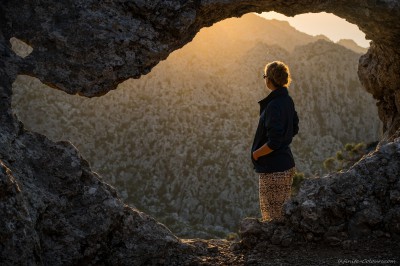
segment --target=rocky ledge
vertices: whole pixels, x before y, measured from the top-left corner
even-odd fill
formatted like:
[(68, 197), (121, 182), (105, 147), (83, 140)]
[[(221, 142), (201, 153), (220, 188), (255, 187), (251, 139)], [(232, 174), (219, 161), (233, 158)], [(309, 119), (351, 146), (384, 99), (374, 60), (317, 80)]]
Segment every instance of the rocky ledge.
[(328, 245), (348, 247), (359, 239), (374, 238), (390, 238), (400, 242), (400, 181), (399, 177), (400, 165), (400, 137), (392, 142), (380, 145), (377, 150), (367, 155), (347, 171), (328, 175), (320, 178), (307, 179), (296, 196), (285, 204), (285, 218), (280, 222), (260, 223), (258, 219), (250, 218), (242, 221), (240, 231), (243, 246), (249, 248), (256, 246), (260, 243), (268, 243), (285, 246), (302, 243), (323, 243)]

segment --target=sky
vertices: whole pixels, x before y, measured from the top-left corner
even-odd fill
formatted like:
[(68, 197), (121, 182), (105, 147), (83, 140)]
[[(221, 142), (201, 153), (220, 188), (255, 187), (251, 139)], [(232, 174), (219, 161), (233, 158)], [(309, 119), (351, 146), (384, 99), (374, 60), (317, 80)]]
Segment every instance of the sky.
[(365, 48), (369, 47), (369, 40), (365, 40), (365, 34), (354, 24), (352, 24), (343, 19), (332, 14), (323, 12), (319, 13), (309, 13), (297, 15), (293, 17), (287, 17), (279, 13), (273, 12), (265, 12), (259, 15), (265, 18), (270, 19), (284, 20), (289, 22), (290, 25), (294, 27), (298, 30), (302, 32), (306, 33), (310, 35), (317, 35), (322, 34), (326, 36), (330, 39), (335, 42), (339, 41), (341, 39), (351, 39), (355, 41), (358, 45)]

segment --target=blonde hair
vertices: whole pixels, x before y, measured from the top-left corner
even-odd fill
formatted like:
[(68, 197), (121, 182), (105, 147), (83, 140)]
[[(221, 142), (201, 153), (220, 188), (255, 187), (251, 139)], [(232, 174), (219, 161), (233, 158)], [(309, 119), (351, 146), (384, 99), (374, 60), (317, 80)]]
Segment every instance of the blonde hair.
[(280, 61), (274, 61), (267, 64), (264, 71), (266, 76), (271, 80), (272, 84), (276, 87), (289, 87), (290, 84), (292, 80), (291, 79), (289, 68), (286, 64)]

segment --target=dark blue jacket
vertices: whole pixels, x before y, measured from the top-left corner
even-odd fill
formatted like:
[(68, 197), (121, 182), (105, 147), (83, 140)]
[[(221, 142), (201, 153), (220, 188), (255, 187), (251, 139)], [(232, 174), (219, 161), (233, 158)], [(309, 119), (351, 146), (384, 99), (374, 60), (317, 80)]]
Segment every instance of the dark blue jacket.
[[(299, 121), (297, 113), (295, 109), (294, 103), (288, 92), (287, 88), (281, 87), (273, 91), (265, 98), (259, 102), (260, 106), (260, 115), (259, 122), (251, 150), (251, 157), (256, 173), (268, 173), (285, 171), (295, 166), (293, 155), (289, 146), (292, 142), (292, 138), (297, 134), (299, 129), (298, 125)], [(259, 157), (257, 161), (253, 160), (252, 153), (266, 143), (273, 151), (267, 155)]]

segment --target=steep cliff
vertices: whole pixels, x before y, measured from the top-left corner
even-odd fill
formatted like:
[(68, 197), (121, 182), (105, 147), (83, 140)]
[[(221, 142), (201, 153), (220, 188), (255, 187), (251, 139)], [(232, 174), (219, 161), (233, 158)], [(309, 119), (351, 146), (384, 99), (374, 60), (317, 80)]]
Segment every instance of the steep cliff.
[[(201, 253), (201, 248), (195, 250), (192, 245), (176, 239), (167, 229), (150, 218), (119, 202), (111, 188), (100, 180), (90, 169), (72, 145), (64, 142), (55, 143), (40, 135), (25, 131), (11, 111), (11, 85), (18, 74), (33, 75), (50, 86), (69, 93), (87, 96), (101, 96), (129, 77), (137, 78), (146, 73), (172, 51), (189, 42), (200, 28), (226, 18), (254, 11), (259, 12), (273, 10), (289, 15), (323, 11), (331, 12), (359, 26), (373, 42), (367, 54), (361, 57), (358, 74), (363, 85), (378, 101), (379, 114), (384, 124), (386, 139), (393, 142), (381, 145), (380, 149), (362, 160), (348, 173), (340, 173), (305, 184), (303, 188), (307, 195), (293, 199), (289, 204), (286, 224), (274, 229), (272, 236), (277, 245), (293, 233), (301, 238), (318, 241), (329, 223), (321, 215), (325, 211), (333, 213), (349, 232), (345, 237), (364, 237), (376, 228), (394, 237), (398, 235), (399, 222), (398, 213), (399, 144), (395, 137), (399, 136), (400, 116), (399, 78), (400, 54), (398, 49), (400, 4), (396, 1), (156, 1), (115, 1), (105, 2), (73, 0), (58, 2), (48, 0), (36, 1), (5, 1), (0, 3), (0, 136), (1, 184), (0, 195), (2, 215), (1, 226), (1, 257), (3, 264), (53, 264), (104, 263), (127, 264), (175, 264), (183, 262), (183, 257)], [(33, 47), (33, 52), (24, 59), (13, 53), (9, 41), (12, 36), (21, 39)], [(322, 207), (313, 200), (320, 193), (323, 200), (328, 193), (337, 204), (321, 201)], [(362, 186), (361, 177), (369, 178), (371, 186)], [(342, 202), (340, 195), (355, 199)], [(343, 205), (356, 205), (347, 212)], [(353, 191), (351, 185), (359, 184)], [(294, 237), (283, 244), (298, 239)]]

